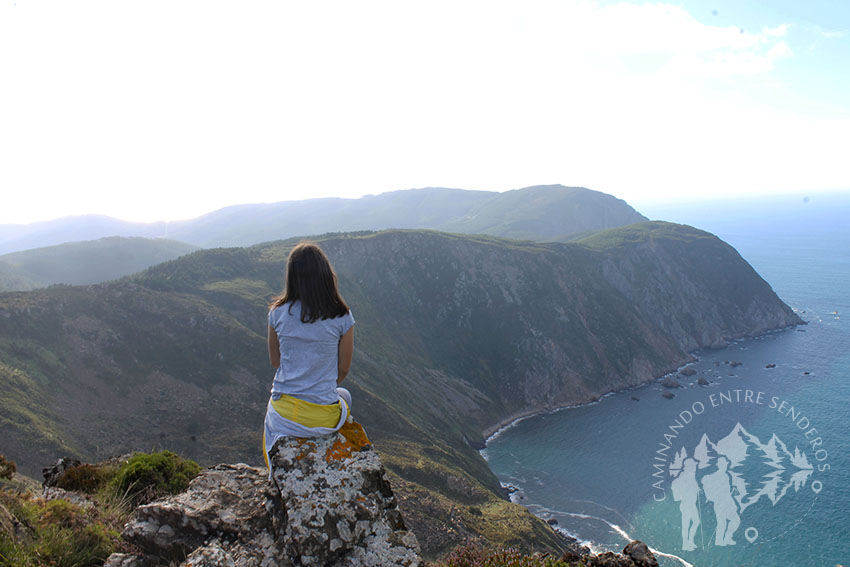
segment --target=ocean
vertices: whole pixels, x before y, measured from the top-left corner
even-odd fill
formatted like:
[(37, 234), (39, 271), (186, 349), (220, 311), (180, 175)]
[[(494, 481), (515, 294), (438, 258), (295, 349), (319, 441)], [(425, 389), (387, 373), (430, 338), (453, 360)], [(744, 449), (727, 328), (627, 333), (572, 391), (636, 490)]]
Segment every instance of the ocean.
[(712, 232), (733, 246), (808, 324), (736, 342), (724, 349), (697, 351), (692, 376), (680, 380), (686, 387), (675, 390), (673, 400), (661, 397), (665, 389), (656, 383), (608, 396), (592, 404), (534, 416), (516, 422), (490, 438), (484, 454), (499, 480), (518, 489), (512, 497), (596, 550), (619, 551), (631, 539), (641, 539), (656, 551), (661, 565), (711, 567), (779, 565), (810, 566), (850, 565), (850, 192), (684, 203), (638, 203), (635, 207), (650, 218), (688, 224)]

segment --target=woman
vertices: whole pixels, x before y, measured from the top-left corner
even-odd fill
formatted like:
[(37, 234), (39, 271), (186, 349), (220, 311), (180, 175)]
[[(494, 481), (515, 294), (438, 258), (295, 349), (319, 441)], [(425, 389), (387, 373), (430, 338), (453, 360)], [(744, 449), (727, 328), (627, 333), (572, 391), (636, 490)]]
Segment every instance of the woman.
[(268, 347), (270, 362), (276, 369), (264, 425), (264, 453), (267, 467), (269, 463), (269, 453), (278, 439), (288, 436), (313, 437), (331, 434), (343, 426), (350, 412), (351, 396), (346, 389), (337, 387), (349, 372), (353, 350), (353, 326), (355, 322), (348, 307), (338, 292), (336, 275), (323, 251), (315, 243), (301, 242), (291, 251), (287, 261), (286, 284), (283, 293), (271, 301), (268, 322)]

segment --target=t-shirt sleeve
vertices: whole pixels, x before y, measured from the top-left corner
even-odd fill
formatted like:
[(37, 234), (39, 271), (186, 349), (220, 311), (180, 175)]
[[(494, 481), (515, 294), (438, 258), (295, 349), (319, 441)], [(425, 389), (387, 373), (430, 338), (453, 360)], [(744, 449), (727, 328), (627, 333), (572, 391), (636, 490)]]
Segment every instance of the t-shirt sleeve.
[(347, 314), (340, 318), (340, 336), (344, 335), (354, 326), (355, 322), (352, 314), (350, 309)]
[(275, 320), (274, 313), (275, 309), (273, 308), (269, 310), (268, 317), (268, 323), (270, 327), (275, 328)]

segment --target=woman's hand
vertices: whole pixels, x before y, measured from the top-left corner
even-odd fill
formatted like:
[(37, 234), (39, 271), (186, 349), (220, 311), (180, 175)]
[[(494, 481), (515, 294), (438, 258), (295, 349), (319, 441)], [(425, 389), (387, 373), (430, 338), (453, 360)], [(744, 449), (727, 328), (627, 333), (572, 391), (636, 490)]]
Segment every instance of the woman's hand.
[(268, 330), (268, 345), (269, 359), (272, 366), (276, 368), (280, 367), (280, 347), (278, 338), (274, 329), (270, 324)]
[(338, 349), (338, 375), (337, 384), (340, 384), (348, 374), (351, 364), (353, 352), (353, 335), (354, 327), (351, 327), (340, 339)]

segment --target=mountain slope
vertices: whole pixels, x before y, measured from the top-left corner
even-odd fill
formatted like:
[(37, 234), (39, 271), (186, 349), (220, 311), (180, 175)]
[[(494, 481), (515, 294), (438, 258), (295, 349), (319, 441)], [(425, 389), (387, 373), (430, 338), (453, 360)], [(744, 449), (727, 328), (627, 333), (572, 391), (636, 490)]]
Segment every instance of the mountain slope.
[(98, 216), (75, 217), (31, 225), (0, 225), (0, 252), (112, 235), (127, 236), (167, 237), (205, 247), (228, 246), (243, 246), (301, 235), (397, 228), (423, 228), (465, 233), (481, 233), (504, 237), (543, 241), (562, 240), (571, 235), (647, 220), (622, 201), (606, 194), (586, 189), (551, 185), (531, 187), (503, 193), (437, 188), (396, 191), (354, 199), (329, 198), (292, 201), (269, 204), (248, 204), (224, 208), (195, 219), (168, 223), (134, 224)]
[(109, 237), (91, 241), (75, 242), (7, 254), (0, 257), (0, 291), (19, 290), (28, 290), (55, 284), (82, 285), (112, 280), (143, 270), (151, 266), (197, 250), (196, 246), (172, 240), (162, 239)]
[(603, 230), (649, 220), (623, 201), (607, 194), (582, 188), (552, 185), (532, 187), (504, 192), (485, 202), (476, 205), (463, 217), (438, 225), (439, 230), (472, 234), (488, 234), (513, 239), (547, 241), (562, 241), (575, 234)]
[[(494, 542), (556, 547), (551, 530), (502, 498), (499, 483), (478, 453), (485, 433), (514, 416), (596, 398), (610, 391), (652, 380), (691, 359), (683, 345), (759, 333), (800, 322), (732, 248), (703, 231), (665, 223), (644, 223), (581, 243), (539, 244), (420, 231), (325, 236), (319, 240), (338, 271), (341, 288), (357, 319), (354, 364), (346, 384), (354, 394), (354, 414), (366, 427), (397, 486), (404, 513), (429, 555), (437, 554), (470, 534), (483, 534)], [(265, 352), (266, 301), (281, 287), (285, 257), (295, 239), (240, 249), (203, 250), (151, 268), (131, 278), (97, 286), (60, 288), (0, 296), (0, 360), (10, 368), (24, 372), (50, 396), (33, 420), (48, 429), (61, 431), (61, 443), (88, 459), (160, 445), (200, 461), (261, 461), (259, 432), (272, 375)], [(57, 447), (37, 433), (11, 424), (13, 441), (0, 441), (0, 448), (29, 472), (47, 463), (43, 458)], [(678, 274), (677, 285), (699, 289), (717, 312), (703, 327), (691, 328), (688, 294), (670, 295), (660, 283), (668, 273)], [(669, 312), (653, 310), (657, 302), (628, 299), (658, 296), (669, 304)], [(707, 270), (717, 272), (709, 286), (694, 280)], [(687, 338), (673, 336), (667, 329), (682, 329)], [(642, 269), (629, 272), (633, 255)], [(771, 317), (750, 317), (766, 309)]]

